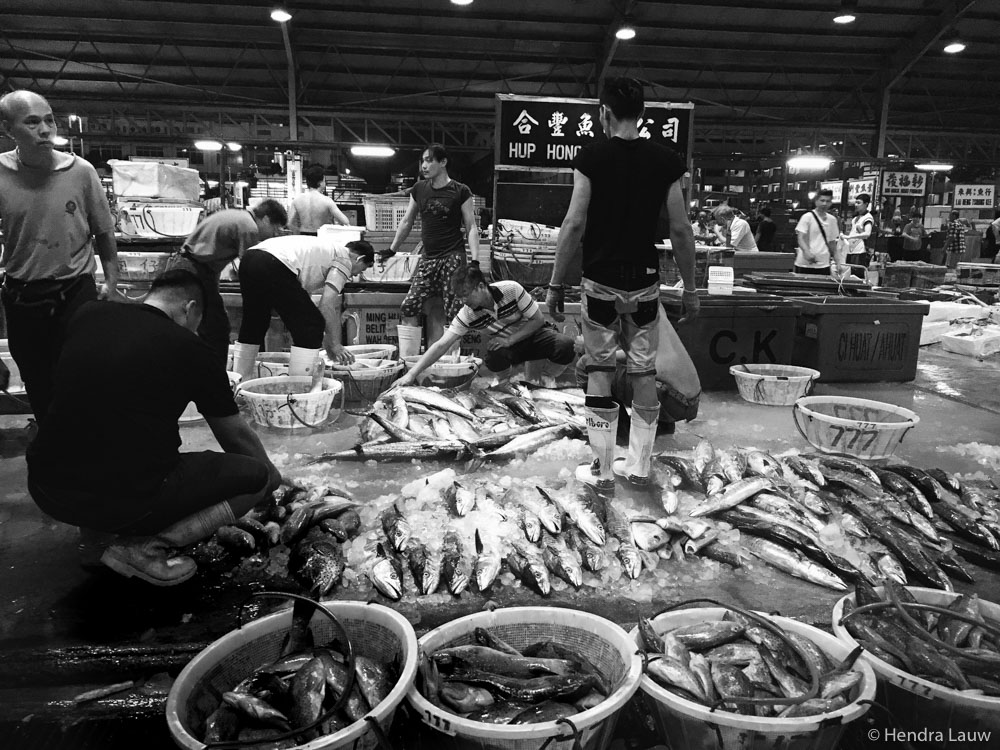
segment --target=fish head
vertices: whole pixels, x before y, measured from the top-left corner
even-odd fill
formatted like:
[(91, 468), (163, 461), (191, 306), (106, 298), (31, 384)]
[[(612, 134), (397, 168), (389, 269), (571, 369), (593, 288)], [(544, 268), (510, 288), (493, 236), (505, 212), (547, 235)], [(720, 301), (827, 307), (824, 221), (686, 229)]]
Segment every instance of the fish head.
[(551, 583), (547, 572), (542, 565), (531, 565), (530, 572), (534, 580), (536, 587), (541, 594), (546, 596), (550, 593), (551, 587)]
[(619, 548), (618, 555), (626, 574), (632, 579), (636, 579), (640, 575), (642, 568), (642, 560), (637, 549), (630, 545), (622, 544)]
[(532, 542), (537, 542), (541, 537), (542, 527), (538, 516), (526, 511), (523, 516), (523, 525), (526, 538)]
[(397, 600), (402, 596), (402, 584), (396, 568), (388, 558), (384, 557), (376, 561), (372, 571), (372, 581), (381, 592), (390, 598)]
[(476, 502), (476, 495), (474, 491), (461, 486), (456, 483), (456, 487), (454, 500), (457, 513), (461, 516), (465, 516), (475, 508)]

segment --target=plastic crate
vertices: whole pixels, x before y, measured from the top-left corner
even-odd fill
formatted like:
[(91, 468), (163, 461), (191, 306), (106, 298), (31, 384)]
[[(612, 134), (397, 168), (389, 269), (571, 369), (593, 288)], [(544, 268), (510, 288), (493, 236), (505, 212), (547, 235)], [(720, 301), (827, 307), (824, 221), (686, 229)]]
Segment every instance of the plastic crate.
[(911, 287), (919, 289), (930, 289), (940, 286), (945, 283), (945, 276), (948, 270), (946, 266), (926, 265), (917, 265), (913, 267), (911, 278)]
[[(410, 197), (388, 197), (365, 195), (362, 199), (367, 229), (377, 231), (395, 231), (403, 219), (409, 204)], [(417, 229), (416, 221), (413, 229)]]
[(973, 286), (982, 286), (993, 287), (1000, 286), (1000, 265), (988, 264), (966, 263), (959, 263), (957, 267), (957, 275), (958, 283)]
[(813, 368), (822, 372), (820, 382), (872, 382), (886, 381), (905, 382), (915, 378), (922, 322), (929, 309), (928, 303), (889, 300), (871, 297), (862, 299), (827, 296), (809, 299), (803, 298), (793, 301), (801, 310), (797, 321), (791, 364)]
[(170, 254), (157, 252), (118, 252), (119, 281), (150, 281), (166, 270)]

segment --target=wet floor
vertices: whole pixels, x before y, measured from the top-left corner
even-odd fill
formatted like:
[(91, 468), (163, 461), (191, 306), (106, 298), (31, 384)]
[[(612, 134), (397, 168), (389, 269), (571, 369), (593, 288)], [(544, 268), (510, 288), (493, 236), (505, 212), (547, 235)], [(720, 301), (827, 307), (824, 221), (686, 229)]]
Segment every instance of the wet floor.
[[(174, 589), (155, 589), (103, 571), (87, 572), (77, 565), (75, 530), (45, 517), (26, 496), (23, 451), (26, 437), (24, 416), (0, 416), (0, 676), (0, 722), (48, 709), (86, 688), (127, 679), (147, 680), (159, 670), (175, 673), (198, 648), (233, 628), (235, 611), (251, 592), (267, 586), (292, 587), (278, 578), (255, 578), (252, 566), (233, 573), (206, 569), (189, 583)], [(853, 396), (892, 403), (916, 411), (921, 421), (898, 448), (898, 457), (912, 463), (967, 475), (1000, 476), (1000, 356), (982, 361), (925, 348), (921, 353), (917, 378), (913, 383), (819, 384), (814, 394)], [(826, 623), (837, 594), (777, 573), (714, 571), (711, 576), (685, 562), (668, 583), (640, 602), (611, 592), (562, 592), (547, 603), (587, 609), (624, 623), (681, 599), (707, 596), (766, 611), (776, 611)], [(308, 469), (301, 467), (306, 456), (347, 448), (357, 440), (356, 418), (344, 413), (333, 427), (303, 434), (259, 429), (260, 437), (285, 474), (344, 483), (363, 501), (395, 493), (420, 472), (440, 471), (444, 464), (334, 464)], [(746, 403), (734, 392), (705, 393), (700, 418), (658, 438), (657, 450), (685, 450), (704, 437), (719, 447), (755, 447), (775, 452), (811, 449), (795, 428), (790, 407), (766, 407)], [(453, 617), (482, 609), (486, 599), (475, 593), (441, 606), (422, 607), (418, 601), (397, 605), (421, 633)], [(569, 459), (531, 458), (489, 471), (556, 480), (561, 471), (576, 464), (579, 454)], [(203, 422), (182, 426), (185, 449), (214, 448), (215, 444)], [(1000, 578), (982, 572), (978, 584), (958, 586), (1000, 602)], [(540, 599), (523, 589), (495, 594), (500, 605), (538, 604)], [(630, 498), (638, 506), (654, 502), (639, 496)], [(156, 685), (148, 693), (156, 704)]]

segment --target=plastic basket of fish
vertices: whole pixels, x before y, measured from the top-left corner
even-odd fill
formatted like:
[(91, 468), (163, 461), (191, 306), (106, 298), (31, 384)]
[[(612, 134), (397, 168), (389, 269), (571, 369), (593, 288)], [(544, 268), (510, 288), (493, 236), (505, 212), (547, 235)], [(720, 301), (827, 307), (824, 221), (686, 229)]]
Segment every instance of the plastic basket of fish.
[(815, 381), (820, 377), (820, 372), (810, 368), (777, 364), (746, 364), (730, 366), (730, 372), (734, 377), (741, 396), (745, 400), (751, 403), (781, 406), (792, 406), (798, 399), (809, 394)]
[(891, 457), (907, 433), (921, 421), (913, 411), (892, 404), (865, 399), (836, 396), (807, 396), (796, 401), (793, 407), (793, 419), (800, 433), (815, 448), (828, 453), (845, 453), (860, 459), (881, 459)]
[(539, 750), (544, 747), (575, 747), (598, 750), (609, 746), (620, 712), (638, 688), (642, 663), (628, 634), (613, 622), (589, 613), (557, 607), (521, 607), (483, 612), (463, 617), (429, 632), (420, 641), (423, 682), (412, 686), (407, 699), (425, 723), (439, 731), (436, 747), (466, 750)]
[[(849, 648), (866, 646), (862, 658), (872, 666), (878, 678), (879, 700), (894, 719), (900, 732), (918, 732), (929, 738), (957, 738), (960, 732), (966, 738), (981, 738), (981, 747), (992, 746), (986, 738), (1000, 735), (1000, 690), (995, 678), (1000, 667), (1000, 654), (996, 649), (1000, 624), (1000, 608), (997, 604), (957, 593), (925, 588), (894, 586), (897, 600), (946, 608), (967, 619), (962, 620), (939, 613), (912, 609), (905, 610), (915, 625), (905, 626), (894, 606), (848, 615), (860, 606), (886, 600), (886, 588), (863, 589), (840, 599), (833, 608), (832, 625), (836, 637)], [(966, 742), (941, 740), (936, 747), (973, 747)], [(936, 645), (933, 641), (945, 641), (951, 648)], [(983, 624), (990, 628), (984, 635)]]
[(344, 407), (344, 384), (332, 378), (324, 378), (320, 390), (312, 391), (312, 377), (294, 377), (286, 375), (253, 379), (240, 384), (238, 392), (246, 401), (255, 422), (261, 426), (287, 429), (312, 428), (334, 423), (339, 417)]
[[(418, 385), (465, 389), (469, 386), (478, 373), (483, 363), (482, 359), (475, 357), (468, 357), (460, 355), (444, 355), (438, 361), (426, 368), (420, 377)], [(403, 357), (407, 372), (420, 360), (422, 355)]]
[[(722, 607), (699, 607), (666, 612), (647, 622), (653, 637), (633, 629), (633, 643), (646, 650), (647, 666), (639, 686), (660, 735), (673, 750), (692, 748), (745, 748), (749, 750), (835, 750), (848, 724), (865, 715), (876, 692), (876, 678), (872, 668), (861, 660), (850, 663), (851, 649), (833, 636), (805, 623), (778, 616), (763, 616), (770, 625), (778, 627), (790, 644), (759, 623)], [(812, 685), (810, 671), (817, 674), (819, 697), (802, 701)], [(725, 702), (725, 696), (738, 700)], [(783, 706), (780, 699), (791, 701)]]
[[(282, 744), (270, 744), (266, 747), (304, 747), (314, 750), (377, 748), (378, 734), (371, 722), (387, 732), (397, 709), (414, 681), (417, 665), (417, 641), (413, 628), (403, 616), (381, 605), (350, 602), (326, 602), (322, 604), (335, 620), (316, 610), (308, 622), (314, 648), (305, 648), (293, 654), (285, 654), (286, 638), (297, 637), (292, 608), (255, 620), (216, 640), (190, 661), (172, 685), (166, 704), (167, 724), (176, 745), (187, 750), (203, 750), (207, 742), (234, 741), (250, 743), (285, 732), (294, 735)], [(337, 702), (345, 703), (339, 711), (302, 736), (293, 733), (336, 707)], [(348, 674), (343, 644), (345, 633), (353, 651), (356, 677)], [(354, 684), (346, 691), (350, 698), (341, 701), (336, 687)]]
[(327, 368), (326, 375), (343, 383), (345, 394), (345, 404), (375, 401), (381, 393), (388, 389), (404, 370), (403, 361), (385, 359), (373, 360), (358, 358), (352, 365), (332, 365)]

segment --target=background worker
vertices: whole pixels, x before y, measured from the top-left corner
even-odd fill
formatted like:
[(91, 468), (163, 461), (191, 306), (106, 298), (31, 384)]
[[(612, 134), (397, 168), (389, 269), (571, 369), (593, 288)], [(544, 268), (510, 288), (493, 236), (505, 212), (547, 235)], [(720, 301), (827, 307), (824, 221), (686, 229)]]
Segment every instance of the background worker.
[[(55, 150), (56, 122), (48, 101), (33, 92), (18, 90), (0, 97), (0, 129), (15, 142), (16, 149), (0, 154), (0, 212), (4, 233), (4, 252), (2, 264), (6, 269), (2, 292), (10, 353), (19, 369), (35, 418), (42, 419), (52, 399), (52, 378), (66, 324), (79, 305), (99, 297), (114, 301), (127, 301), (117, 290), (119, 272), (114, 221), (104, 190), (93, 166), (82, 158)], [(105, 280), (99, 292), (95, 281), (95, 250), (101, 261)]]
[(758, 250), (753, 233), (748, 222), (743, 218), (737, 215), (735, 209), (725, 203), (717, 209), (715, 213), (716, 219), (722, 228), (725, 239), (725, 247), (738, 251), (746, 251), (757, 252)]
[(840, 237), (848, 242), (846, 261), (851, 264), (867, 266), (869, 262), (869, 250), (874, 251), (874, 234), (875, 220), (870, 210), (871, 196), (865, 193), (859, 193), (855, 199), (855, 214), (848, 233)]
[(545, 320), (537, 304), (519, 282), (508, 280), (487, 284), (482, 272), (474, 267), (468, 268), (457, 292), (465, 299), (465, 303), (439, 340), (432, 344), (416, 364), (397, 382), (402, 385), (417, 383), (420, 375), (459, 342), (466, 333), (475, 330), (485, 332), (489, 337), (488, 350), (484, 360), (485, 366), (497, 375), (500, 382), (509, 378), (512, 367), (525, 362), (543, 360), (545, 364), (542, 369), (543, 383), (552, 381), (560, 375), (575, 356), (573, 339), (557, 331), (555, 326)]
[(814, 201), (814, 209), (803, 214), (796, 226), (797, 252), (794, 267), (796, 273), (819, 275), (830, 275), (836, 264), (835, 253), (840, 232), (837, 218), (829, 213), (833, 198), (832, 190), (824, 189), (818, 192)]
[(764, 252), (771, 252), (775, 251), (775, 245), (774, 241), (777, 229), (775, 222), (771, 218), (771, 209), (768, 207), (764, 207), (759, 210), (759, 222), (755, 233), (754, 240), (759, 251)]
[[(546, 300), (551, 314), (557, 318), (564, 300), (563, 280), (582, 238), (582, 313), (584, 348), (589, 359), (587, 398), (588, 436), (595, 460), (578, 468), (577, 478), (601, 489), (614, 490), (613, 471), (636, 484), (648, 484), (659, 406), (655, 387), (656, 325), (660, 314), (658, 256), (655, 246), (658, 220), (664, 208), (669, 218), (672, 249), (684, 285), (683, 302), (688, 316), (696, 316), (699, 304), (694, 282), (695, 253), (693, 235), (680, 182), (687, 168), (682, 159), (667, 147), (639, 137), (637, 121), (644, 111), (643, 85), (631, 78), (610, 79), (601, 93), (599, 118), (608, 141), (583, 148), (574, 159), (574, 185), (569, 208), (561, 227), (554, 266)], [(632, 415), (627, 459), (612, 467), (620, 404), (611, 395), (619, 344), (626, 354), (626, 372), (632, 380)]]
[(968, 226), (960, 217), (959, 211), (952, 210), (949, 215), (949, 220), (946, 226), (945, 253), (945, 261), (948, 269), (956, 269), (958, 263), (966, 250), (965, 237)]
[(325, 169), (320, 165), (313, 165), (306, 169), (304, 174), (307, 190), (293, 200), (288, 216), (288, 227), (294, 233), (315, 235), (322, 226), (329, 224), (350, 225), (350, 221), (333, 200), (322, 191), (325, 180)]
[(219, 290), (220, 276), (227, 265), (240, 257), (248, 248), (277, 235), (287, 225), (287, 212), (277, 200), (265, 199), (250, 210), (228, 209), (217, 212), (202, 220), (184, 242), (180, 252), (172, 256), (167, 263), (167, 270), (179, 269), (188, 270), (197, 276), (205, 288), (204, 312), (198, 334), (208, 342), (215, 354), (216, 360), (224, 369), (227, 360), (230, 335), (230, 322)]
[[(342, 345), (342, 291), (348, 280), (374, 264), (374, 250), (367, 241), (352, 241), (341, 247), (331, 239), (289, 235), (268, 239), (247, 250), (241, 260), (239, 274), (243, 305), (243, 316), (234, 352), (234, 370), (244, 378), (250, 377), (270, 323), (272, 310), (276, 311), (291, 335), (289, 376), (312, 376), (316, 366), (322, 347), (334, 362), (347, 365), (355, 359)], [(318, 307), (312, 302), (311, 294), (321, 293)]]
[[(281, 479), (256, 435), (239, 415), (225, 371), (217, 366), (210, 346), (196, 335), (203, 308), (204, 292), (196, 275), (176, 269), (156, 278), (142, 304), (119, 305), (91, 302), (84, 304), (69, 324), (66, 341), (56, 369), (54, 399), (27, 454), (29, 492), (38, 506), (54, 519), (93, 531), (117, 535), (100, 556), (101, 562), (122, 575), (162, 586), (178, 584), (194, 575), (196, 565), (190, 558), (171, 554), (173, 549), (197, 542), (247, 512), (276, 488)], [(193, 400), (225, 453), (210, 451), (179, 453), (178, 417)]]
[(411, 190), (408, 206), (389, 248), (390, 253), (395, 253), (408, 236), (418, 213), (421, 218), (422, 255), (412, 278), (409, 291), (401, 306), (400, 343), (400, 357), (419, 354), (420, 314), (425, 311), (427, 318), (427, 342), (428, 348), (441, 337), (446, 322), (454, 318), (462, 304), (462, 299), (455, 294), (456, 281), (464, 275), (466, 264), (465, 241), (467, 237), (473, 263), (478, 264), (480, 259), (479, 235), (474, 213), (471, 189), (449, 177), (447, 151), (439, 144), (431, 144), (423, 151), (420, 168), (423, 179), (415, 184)]

